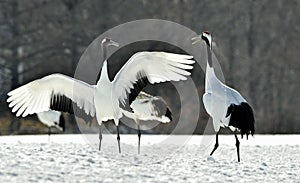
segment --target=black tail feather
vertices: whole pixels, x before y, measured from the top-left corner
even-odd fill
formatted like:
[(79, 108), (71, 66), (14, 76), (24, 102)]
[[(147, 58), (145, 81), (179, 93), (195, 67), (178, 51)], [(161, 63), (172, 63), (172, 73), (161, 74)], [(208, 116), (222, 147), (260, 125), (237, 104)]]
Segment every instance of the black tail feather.
[(168, 107), (165, 114), (166, 117), (170, 119), (170, 121), (174, 120), (172, 118), (172, 114), (170, 110), (169, 109)]
[(248, 140), (248, 135), (250, 134), (253, 136), (255, 132), (255, 122), (254, 115), (253, 111), (251, 107), (248, 103), (244, 102), (243, 102), (239, 105), (231, 104), (228, 108), (226, 116), (227, 116), (231, 115), (229, 123), (229, 126), (231, 126), (235, 127), (239, 129), (241, 133), (241, 137), (242, 139), (245, 134)]
[(60, 117), (59, 121), (59, 125), (63, 130), (64, 133), (65, 129), (65, 120), (63, 114), (61, 114)]

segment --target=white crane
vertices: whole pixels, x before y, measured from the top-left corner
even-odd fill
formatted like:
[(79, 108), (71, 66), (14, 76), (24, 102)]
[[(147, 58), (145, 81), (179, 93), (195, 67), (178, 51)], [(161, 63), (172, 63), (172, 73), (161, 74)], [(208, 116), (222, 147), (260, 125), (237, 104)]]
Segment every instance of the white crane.
[(95, 116), (100, 127), (99, 138), (99, 151), (101, 148), (102, 135), (101, 128), (102, 122), (113, 119), (117, 129), (117, 136), (119, 151), (121, 154), (119, 130), (119, 120), (123, 115), (124, 111), (119, 104), (125, 105), (127, 97), (130, 104), (142, 89), (145, 85), (171, 81), (175, 81), (186, 80), (191, 73), (188, 70), (192, 69), (194, 61), (192, 56), (162, 52), (139, 52), (133, 55), (117, 73), (113, 81), (109, 81), (107, 63), (107, 48), (109, 45), (118, 46), (118, 44), (109, 38), (104, 38), (101, 43), (103, 58), (103, 65), (101, 71), (101, 75), (96, 85), (90, 85), (84, 82), (68, 76), (60, 74), (52, 74), (24, 85), (8, 93), (9, 98), (7, 100), (11, 109), (12, 107), (12, 112), (16, 112), (16, 117), (21, 115), (24, 117), (30, 114), (51, 110), (65, 111), (70, 113), (74, 112), (78, 115), (75, 111), (84, 111), (80, 113), (94, 117)]
[(45, 125), (48, 127), (48, 141), (50, 141), (51, 129), (51, 127), (55, 127), (59, 130), (63, 132), (65, 129), (65, 121), (63, 116), (61, 112), (57, 111), (50, 110), (48, 111), (37, 113), (37, 115), (38, 119)]
[(236, 134), (237, 129), (241, 132), (241, 138), (245, 133), (247, 137), (247, 140), (250, 133), (253, 136), (255, 129), (254, 124), (255, 122), (252, 108), (250, 106), (240, 93), (224, 84), (216, 77), (213, 66), (212, 57), (212, 37), (210, 33), (206, 31), (199, 36), (192, 38), (192, 45), (201, 40), (204, 40), (207, 45), (207, 52), (208, 56), (207, 61), (205, 83), (205, 93), (203, 96), (203, 102), (206, 110), (208, 114), (212, 117), (214, 129), (217, 133), (216, 134), (216, 142), (213, 150), (210, 155), (212, 155), (219, 145), (218, 140), (218, 134), (220, 127), (229, 127), (234, 133), (236, 141), (236, 145), (237, 151), (238, 161), (240, 161), (239, 145), (240, 143)]
[(130, 106), (132, 109), (133, 113), (131, 113), (125, 112), (124, 114), (128, 117), (134, 119), (135, 123), (137, 124), (138, 132), (138, 153), (140, 153), (140, 140), (141, 136), (140, 125), (140, 120), (151, 120), (158, 121), (162, 123), (168, 123), (173, 120), (172, 119), (172, 114), (166, 103), (162, 98), (157, 96), (153, 96), (149, 94), (144, 92), (140, 92), (136, 99), (132, 102)]

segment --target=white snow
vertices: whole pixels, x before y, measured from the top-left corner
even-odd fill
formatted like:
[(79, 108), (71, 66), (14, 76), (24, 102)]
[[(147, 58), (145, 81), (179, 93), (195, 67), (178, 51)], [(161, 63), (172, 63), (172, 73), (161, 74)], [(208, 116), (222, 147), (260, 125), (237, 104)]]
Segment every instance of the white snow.
[(253, 138), (249, 136), (249, 140), (241, 139), (241, 162), (237, 163), (234, 135), (219, 135), (220, 147), (211, 158), (209, 154), (214, 144), (214, 136), (154, 135), (142, 135), (141, 144), (141, 154), (137, 155), (137, 135), (121, 135), (121, 142), (122, 154), (118, 154), (116, 135), (104, 135), (101, 153), (97, 149), (99, 136), (95, 135), (51, 135), (51, 143), (48, 143), (48, 135), (0, 136), (0, 182), (47, 182), (76, 182), (80, 181), (89, 182), (171, 182), (223, 182), (227, 181), (234, 182), (281, 182), (300, 182), (300, 135), (257, 135)]

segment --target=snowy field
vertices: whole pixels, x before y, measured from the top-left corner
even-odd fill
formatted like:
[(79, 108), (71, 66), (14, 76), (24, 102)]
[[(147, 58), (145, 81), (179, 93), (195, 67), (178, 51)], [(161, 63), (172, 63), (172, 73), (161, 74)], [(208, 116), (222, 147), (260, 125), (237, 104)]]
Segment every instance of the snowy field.
[(214, 144), (214, 136), (187, 136), (173, 135), (169, 136), (163, 135), (142, 135), (141, 148), (141, 154), (137, 155), (137, 135), (121, 135), (122, 154), (117, 153), (117, 142), (114, 135), (106, 134), (103, 139), (102, 152), (97, 151), (97, 135), (52, 135), (49, 144), (47, 135), (17, 136), (0, 136), (0, 155), (1, 159), (0, 176), (0, 182), (79, 182), (193, 182), (284, 182), (300, 182), (300, 135), (257, 135), (246, 140), (241, 140), (241, 162), (237, 163), (234, 135), (219, 135), (220, 147), (212, 157), (208, 156)]

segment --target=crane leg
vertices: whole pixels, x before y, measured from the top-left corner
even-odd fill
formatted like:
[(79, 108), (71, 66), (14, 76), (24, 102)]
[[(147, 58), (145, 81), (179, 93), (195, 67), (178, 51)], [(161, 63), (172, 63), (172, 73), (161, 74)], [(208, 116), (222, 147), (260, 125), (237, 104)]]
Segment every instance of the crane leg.
[(101, 151), (102, 135), (102, 125), (99, 125), (99, 151)]
[(239, 149), (240, 143), (236, 134), (236, 132), (234, 132), (235, 137), (236, 141), (236, 145), (235, 143), (237, 150), (238, 163), (239, 161), (240, 163), (240, 154)]
[(141, 133), (139, 124), (139, 120), (137, 123), (138, 131), (138, 154), (140, 154), (140, 145)]
[(214, 152), (218, 147), (219, 146), (218, 139), (218, 133), (217, 131), (216, 138), (216, 142), (212, 151), (210, 154), (210, 156), (212, 156)]
[(119, 126), (120, 125), (116, 126), (117, 130), (117, 137), (118, 143), (119, 153), (121, 153), (120, 140), (119, 130)]
[(51, 131), (51, 127), (48, 127), (48, 143), (50, 143), (50, 139)]

